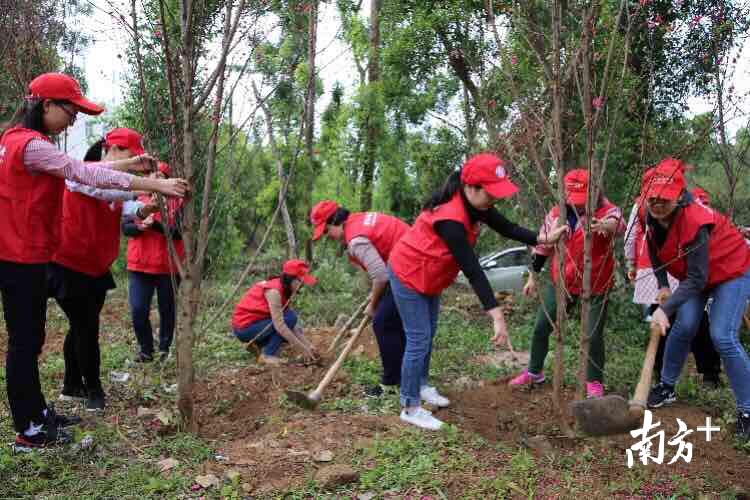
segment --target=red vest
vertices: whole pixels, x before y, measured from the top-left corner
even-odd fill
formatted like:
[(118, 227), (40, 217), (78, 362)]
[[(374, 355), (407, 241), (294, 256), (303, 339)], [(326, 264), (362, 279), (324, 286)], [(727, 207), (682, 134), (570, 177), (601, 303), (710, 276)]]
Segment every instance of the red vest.
[(459, 272), (459, 267), (445, 243), (434, 230), (433, 223), (442, 220), (453, 220), (464, 224), (470, 246), (475, 246), (480, 230), (479, 223), (472, 224), (460, 193), (458, 191), (448, 202), (433, 209), (422, 211), (415, 222), (414, 226), (397, 242), (390, 255), (389, 264), (393, 272), (403, 284), (416, 291), (429, 296), (439, 295), (443, 290), (452, 284)]
[[(613, 243), (614, 235), (604, 235), (593, 233), (592, 250), (591, 290), (593, 295), (602, 295), (613, 286), (614, 264), (614, 252)], [(572, 295), (579, 295), (583, 292), (584, 232), (583, 224), (579, 222), (573, 234), (565, 241), (564, 283), (567, 289)], [(594, 218), (603, 219), (609, 211), (616, 207), (606, 199), (594, 213)], [(558, 265), (559, 260), (556, 252), (552, 264), (552, 279), (557, 284), (559, 277)], [(559, 207), (555, 206), (550, 212), (550, 218), (557, 218), (559, 213)]]
[[(176, 272), (176, 266), (169, 256), (168, 246), (166, 238), (162, 233), (152, 229), (147, 229), (139, 235), (129, 239), (127, 253), (127, 270), (152, 274), (172, 274)], [(169, 230), (166, 226), (174, 223), (177, 212), (182, 206), (183, 200), (179, 198), (167, 198), (167, 208), (169, 215), (169, 224), (163, 224), (165, 230)], [(183, 240), (173, 240), (175, 250), (181, 261), (185, 258), (184, 245)], [(161, 222), (161, 216), (158, 211), (154, 216), (154, 220)], [(149, 200), (150, 196), (142, 196), (139, 200), (145, 202)]]
[(49, 262), (51, 257), (58, 245), (60, 237), (60, 223), (64, 185), (64, 179), (45, 174), (30, 175), (23, 162), (24, 151), (28, 143), (33, 139), (50, 140), (39, 132), (19, 127), (15, 127), (6, 131), (0, 139), (0, 260), (11, 262), (33, 264)]
[(265, 291), (269, 289), (277, 290), (281, 296), (282, 300), (282, 306), (286, 305), (289, 298), (285, 296), (282, 283), (280, 278), (274, 278), (256, 283), (247, 291), (235, 308), (232, 318), (232, 327), (235, 329), (243, 329), (257, 321), (270, 318), (270, 308), (268, 302), (265, 297)]
[[(384, 262), (388, 262), (391, 251), (397, 242), (409, 229), (409, 225), (395, 217), (377, 212), (367, 212), (365, 213), (355, 213), (350, 215), (344, 224), (344, 239), (347, 245), (356, 237), (365, 237), (371, 242)], [(356, 266), (363, 267), (359, 261), (350, 255), (349, 258)]]
[(62, 235), (60, 245), (54, 255), (52, 261), (78, 272), (94, 277), (99, 277), (106, 273), (119, 254), (120, 232), (120, 222), (122, 211), (122, 202), (111, 203), (65, 189), (63, 200), (62, 227)]
[[(666, 241), (658, 251), (658, 257), (669, 273), (681, 282), (687, 275), (686, 249), (695, 238), (701, 226), (712, 225), (709, 238), (709, 267), (707, 289), (743, 275), (750, 267), (750, 250), (739, 232), (725, 216), (710, 208), (697, 203), (691, 203), (678, 211), (668, 230)], [(652, 237), (650, 229), (647, 234)]]

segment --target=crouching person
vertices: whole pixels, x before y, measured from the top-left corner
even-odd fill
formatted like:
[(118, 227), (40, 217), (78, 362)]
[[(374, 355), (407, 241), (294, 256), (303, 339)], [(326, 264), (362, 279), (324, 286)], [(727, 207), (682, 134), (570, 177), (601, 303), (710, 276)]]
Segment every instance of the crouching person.
[(245, 294), (235, 308), (232, 319), (232, 328), (235, 335), (240, 341), (257, 347), (261, 352), (258, 358), (259, 362), (271, 365), (280, 365), (283, 361), (278, 355), (283, 343), (288, 343), (300, 352), (305, 360), (309, 362), (317, 360), (318, 353), (311, 343), (307, 340), (298, 324), (298, 316), (290, 306), (293, 297), (303, 285), (313, 286), (318, 280), (309, 273), (309, 266), (302, 260), (290, 260), (284, 263), (280, 276), (272, 277), (254, 284)]

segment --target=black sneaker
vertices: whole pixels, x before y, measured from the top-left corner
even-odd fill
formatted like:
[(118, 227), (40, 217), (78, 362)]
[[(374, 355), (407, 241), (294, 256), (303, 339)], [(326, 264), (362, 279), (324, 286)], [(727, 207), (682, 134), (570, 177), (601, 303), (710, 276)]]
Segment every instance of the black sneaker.
[(105, 395), (103, 391), (91, 391), (87, 400), (86, 410), (90, 412), (104, 411), (106, 406), (105, 399)]
[(736, 435), (737, 439), (743, 442), (747, 442), (750, 438), (750, 413), (742, 412), (737, 412), (736, 429)]
[(65, 444), (72, 442), (72, 437), (68, 432), (56, 426), (49, 426), (45, 425), (41, 431), (32, 436), (27, 436), (22, 433), (17, 435), (15, 440), (14, 447), (15, 451), (28, 451), (32, 449), (44, 448), (50, 446)]
[(385, 392), (383, 388), (380, 384), (376, 384), (378, 385), (369, 386), (365, 388), (364, 393), (366, 397), (371, 398), (378, 398), (382, 397)]
[(676, 398), (673, 386), (672, 386), (662, 382), (653, 387), (649, 393), (647, 405), (649, 409), (658, 408), (670, 404), (676, 401)]
[(87, 392), (85, 388), (81, 386), (69, 388), (70, 387), (64, 387), (58, 399), (61, 401), (71, 401), (82, 400), (87, 398)]
[(162, 363), (167, 361), (169, 356), (169, 351), (160, 351), (159, 357), (159, 361), (162, 362)]
[(137, 363), (143, 363), (152, 362), (153, 360), (153, 355), (142, 352), (138, 352), (133, 360)]

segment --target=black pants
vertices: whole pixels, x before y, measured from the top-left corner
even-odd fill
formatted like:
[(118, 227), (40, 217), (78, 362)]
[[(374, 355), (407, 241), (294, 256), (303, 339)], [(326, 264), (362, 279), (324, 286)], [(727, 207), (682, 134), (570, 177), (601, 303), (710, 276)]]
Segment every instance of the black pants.
[(378, 344), (383, 370), (381, 381), (382, 385), (400, 385), (402, 363), (406, 342), (404, 328), (389, 285), (387, 286), (378, 303), (373, 320), (373, 328)]
[(28, 429), (32, 420), (37, 426), (44, 421), (43, 413), (47, 407), (41, 388), (38, 365), (38, 358), (41, 353), (45, 338), (45, 329), (47, 298), (46, 264), (19, 264), (0, 260), (0, 291), (8, 336), (8, 347), (6, 357), (6, 379), (7, 393), (15, 430), (20, 433)]
[[(720, 357), (713, 344), (710, 335), (708, 316), (704, 311), (699, 328), (691, 344), (691, 351), (694, 357), (698, 373), (710, 377), (716, 377), (721, 371), (721, 362)], [(658, 377), (661, 372), (667, 336), (662, 336), (660, 340), (655, 360), (654, 369), (655, 376)], [(649, 307), (649, 314), (653, 313), (658, 306), (654, 305)], [(671, 322), (675, 318), (670, 318)]]
[[(154, 350), (152, 327), (149, 316), (153, 296), (156, 291), (160, 318), (159, 339), (159, 351), (168, 352), (173, 340), (176, 316), (175, 299), (176, 290), (172, 282), (172, 277), (168, 274), (153, 274), (129, 271), (129, 299), (134, 330), (142, 353), (152, 355)], [(179, 278), (175, 275), (175, 284), (179, 286)]]
[(92, 290), (91, 295), (84, 297), (68, 297), (56, 300), (65, 313), (69, 321), (70, 329), (65, 339), (64, 346), (65, 371), (64, 380), (64, 388), (70, 390), (80, 387), (84, 388), (90, 393), (99, 394), (103, 392), (100, 376), (100, 365), (101, 361), (99, 341), (100, 323), (100, 314), (106, 298), (106, 291)]

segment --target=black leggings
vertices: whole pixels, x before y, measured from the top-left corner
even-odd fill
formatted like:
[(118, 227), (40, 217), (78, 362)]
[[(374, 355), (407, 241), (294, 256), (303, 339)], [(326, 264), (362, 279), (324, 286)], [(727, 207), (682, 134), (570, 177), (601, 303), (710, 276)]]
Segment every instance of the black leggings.
[(100, 315), (106, 296), (106, 291), (92, 290), (89, 296), (81, 297), (72, 297), (58, 298), (57, 301), (69, 320), (70, 329), (65, 339), (64, 346), (65, 371), (64, 380), (64, 390), (70, 391), (76, 388), (84, 388), (90, 393), (99, 394), (103, 392), (100, 376), (100, 367), (101, 359), (99, 343)]
[(38, 358), (41, 353), (45, 338), (45, 329), (47, 298), (46, 264), (22, 264), (4, 261), (0, 261), (0, 291), (8, 336), (8, 345), (6, 357), (6, 384), (9, 403), (15, 430), (20, 433), (28, 429), (32, 421), (37, 425), (44, 423), (44, 412), (47, 407), (41, 387), (38, 365)]

